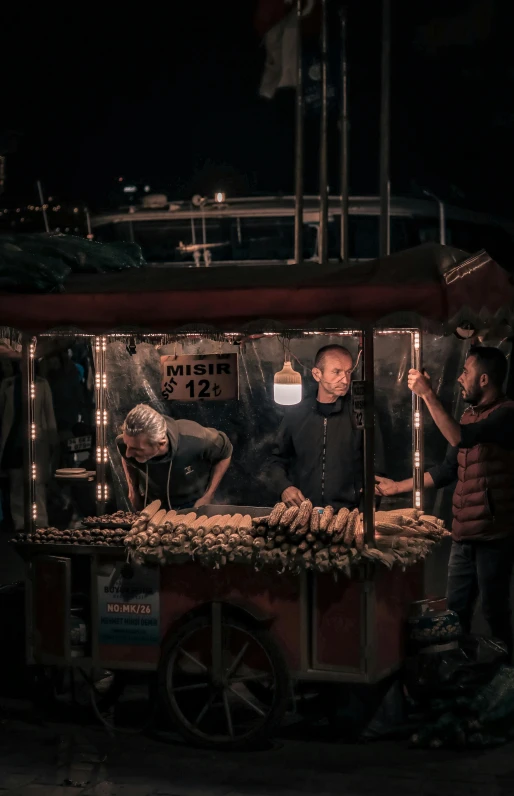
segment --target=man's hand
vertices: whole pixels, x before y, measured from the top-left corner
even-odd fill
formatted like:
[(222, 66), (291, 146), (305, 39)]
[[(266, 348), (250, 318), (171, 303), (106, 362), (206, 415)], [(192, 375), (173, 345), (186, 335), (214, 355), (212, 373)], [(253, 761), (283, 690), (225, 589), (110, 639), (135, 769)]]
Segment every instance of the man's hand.
[(375, 475), (375, 494), (383, 496), (390, 496), (398, 494), (398, 486), (396, 482), (390, 479), (381, 476)]
[(298, 508), (305, 499), (306, 499), (302, 493), (297, 487), (291, 486), (284, 490), (281, 496), (282, 501), (286, 504), (287, 507), (298, 506)]
[(408, 388), (420, 397), (425, 398), (433, 393), (429, 376), (424, 370), (423, 373), (413, 369), (410, 369), (408, 375)]
[(211, 504), (214, 496), (210, 493), (206, 493), (201, 497), (194, 503), (193, 508), (198, 508), (198, 507), (207, 505)]

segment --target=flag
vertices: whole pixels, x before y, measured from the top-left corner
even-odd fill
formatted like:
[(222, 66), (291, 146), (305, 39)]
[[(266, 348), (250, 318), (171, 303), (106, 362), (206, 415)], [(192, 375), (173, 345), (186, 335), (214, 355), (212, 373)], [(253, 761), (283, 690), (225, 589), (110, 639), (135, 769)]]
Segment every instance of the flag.
[[(259, 93), (263, 98), (271, 99), (279, 88), (291, 88), (296, 86), (297, 66), (296, 9), (296, 0), (260, 0), (255, 19), (255, 27), (263, 39), (266, 52), (266, 57), (264, 71), (261, 81)], [(303, 0), (303, 19), (312, 18), (316, 0)]]

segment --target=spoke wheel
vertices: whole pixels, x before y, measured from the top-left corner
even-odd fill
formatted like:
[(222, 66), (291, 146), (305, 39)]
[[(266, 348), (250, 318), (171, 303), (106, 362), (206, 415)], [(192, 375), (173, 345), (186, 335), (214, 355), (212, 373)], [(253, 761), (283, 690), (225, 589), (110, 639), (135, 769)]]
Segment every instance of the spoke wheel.
[(213, 748), (242, 748), (269, 736), (280, 722), (286, 710), (289, 692), (289, 675), (281, 652), (267, 631), (230, 616), (222, 616), (221, 605), (211, 615), (194, 619), (183, 626), (170, 638), (163, 651), (159, 675), (159, 689), (174, 724), (186, 740), (196, 744)]
[(91, 704), (97, 718), (111, 731), (126, 734), (135, 734), (143, 732), (152, 724), (155, 714), (157, 702), (156, 698), (157, 694), (155, 675), (150, 673), (119, 672), (111, 673), (104, 680), (91, 686), (90, 693)]

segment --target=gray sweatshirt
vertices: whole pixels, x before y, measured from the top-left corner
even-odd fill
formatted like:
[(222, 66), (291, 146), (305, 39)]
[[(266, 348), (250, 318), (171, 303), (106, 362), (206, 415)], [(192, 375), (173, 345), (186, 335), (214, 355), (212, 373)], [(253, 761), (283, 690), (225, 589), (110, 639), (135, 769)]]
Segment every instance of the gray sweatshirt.
[(116, 442), (120, 454), (130, 468), (137, 473), (140, 492), (145, 496), (145, 504), (157, 499), (161, 500), (163, 508), (176, 509), (189, 507), (204, 494), (211, 480), (212, 469), (219, 461), (229, 458), (232, 453), (232, 445), (225, 434), (214, 429), (204, 427), (194, 421), (165, 417), (169, 444), (168, 452), (164, 456), (154, 458), (143, 464), (126, 456), (126, 446), (121, 435), (117, 437)]

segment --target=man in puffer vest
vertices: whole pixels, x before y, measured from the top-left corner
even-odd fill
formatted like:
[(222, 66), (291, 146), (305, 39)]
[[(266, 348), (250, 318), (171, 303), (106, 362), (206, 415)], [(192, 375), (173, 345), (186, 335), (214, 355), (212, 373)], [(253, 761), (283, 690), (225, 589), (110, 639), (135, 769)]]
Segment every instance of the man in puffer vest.
[[(463, 399), (470, 404), (458, 424), (446, 411), (435, 394), (426, 375), (414, 370), (409, 371), (408, 387), (423, 399), (434, 421), (451, 446), (443, 463), (424, 474), (424, 487), (442, 487), (458, 481), (453, 498), (452, 546), (448, 574), (448, 607), (457, 613), (464, 632), (469, 634), (476, 599), (480, 595), (483, 612), (493, 636), (505, 642), (511, 656), (513, 647), (510, 601), (510, 583), (514, 560), (514, 403), (501, 392), (507, 372), (507, 360), (499, 349), (491, 347), (472, 347), (458, 381), (461, 386)], [(396, 483), (379, 477), (379, 491), (386, 496), (412, 490), (412, 479)]]

